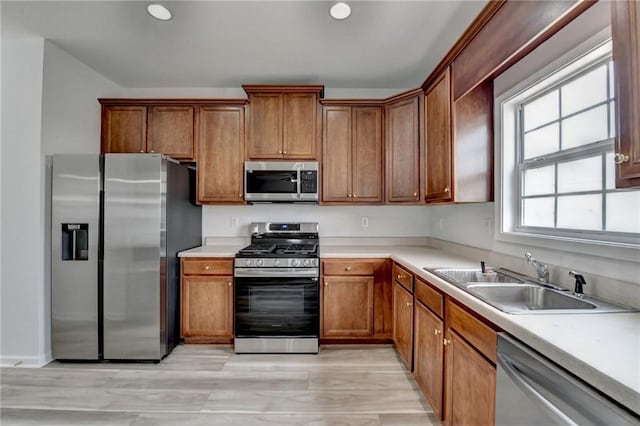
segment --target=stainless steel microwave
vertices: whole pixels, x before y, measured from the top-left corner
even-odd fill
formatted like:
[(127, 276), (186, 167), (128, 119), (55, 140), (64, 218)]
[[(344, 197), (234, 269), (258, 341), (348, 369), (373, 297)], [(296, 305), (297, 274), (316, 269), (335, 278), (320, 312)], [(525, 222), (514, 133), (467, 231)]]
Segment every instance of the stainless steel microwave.
[(319, 188), (318, 179), (318, 162), (282, 161), (270, 161), (266, 162), (245, 162), (245, 201), (252, 202), (306, 202), (317, 203), (319, 198), (318, 193)]

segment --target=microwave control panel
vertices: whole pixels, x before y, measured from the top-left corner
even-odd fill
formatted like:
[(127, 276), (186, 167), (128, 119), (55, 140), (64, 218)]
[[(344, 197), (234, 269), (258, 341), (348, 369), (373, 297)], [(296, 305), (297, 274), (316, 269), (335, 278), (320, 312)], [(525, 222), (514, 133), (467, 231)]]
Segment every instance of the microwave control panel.
[(300, 187), (300, 193), (316, 193), (318, 190), (317, 185), (318, 187), (318, 181), (317, 176), (318, 172), (314, 170), (300, 170), (300, 178), (301, 182)]

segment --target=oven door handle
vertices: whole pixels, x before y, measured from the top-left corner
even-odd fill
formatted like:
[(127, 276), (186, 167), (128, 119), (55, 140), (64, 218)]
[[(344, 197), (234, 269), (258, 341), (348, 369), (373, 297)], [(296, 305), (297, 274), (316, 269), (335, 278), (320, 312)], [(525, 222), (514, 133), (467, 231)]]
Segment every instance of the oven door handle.
[(319, 278), (319, 268), (234, 268), (234, 277), (282, 277), (291, 278), (304, 277)]

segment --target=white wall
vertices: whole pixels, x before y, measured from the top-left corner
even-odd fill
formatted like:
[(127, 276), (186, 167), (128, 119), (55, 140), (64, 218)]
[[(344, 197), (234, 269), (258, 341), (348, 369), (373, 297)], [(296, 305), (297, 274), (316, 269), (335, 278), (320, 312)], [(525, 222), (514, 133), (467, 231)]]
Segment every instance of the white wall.
[(41, 152), (41, 127), (44, 41), (40, 39), (3, 39), (1, 46), (2, 54), (2, 129), (1, 190), (2, 206), (1, 257), (0, 320), (0, 351), (2, 363), (42, 364), (45, 357), (45, 333), (42, 325), (45, 313), (44, 272), (44, 242), (43, 167)]
[[(332, 206), (277, 204), (259, 204), (248, 206), (203, 206), (203, 236), (230, 237), (249, 237), (248, 225), (252, 222), (302, 222), (320, 222), (320, 235), (324, 237), (416, 237), (427, 236), (428, 224), (428, 211), (427, 207), (412, 206)], [(362, 227), (362, 217), (367, 217), (369, 227)]]

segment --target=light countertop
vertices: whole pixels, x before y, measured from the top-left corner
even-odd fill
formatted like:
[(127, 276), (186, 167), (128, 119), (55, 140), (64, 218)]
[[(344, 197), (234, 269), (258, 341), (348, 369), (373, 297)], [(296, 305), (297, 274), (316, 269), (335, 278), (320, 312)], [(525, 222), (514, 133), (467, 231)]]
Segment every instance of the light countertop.
[[(640, 313), (554, 314), (506, 314), (423, 269), (439, 267), (479, 267), (479, 259), (471, 259), (435, 248), (413, 246), (375, 245), (322, 245), (320, 254), (321, 258), (390, 258), (406, 267), (410, 271), (428, 281), (444, 293), (453, 297), (493, 323), (628, 408), (640, 414)], [(233, 257), (242, 245), (208, 245), (181, 252), (179, 257)]]

